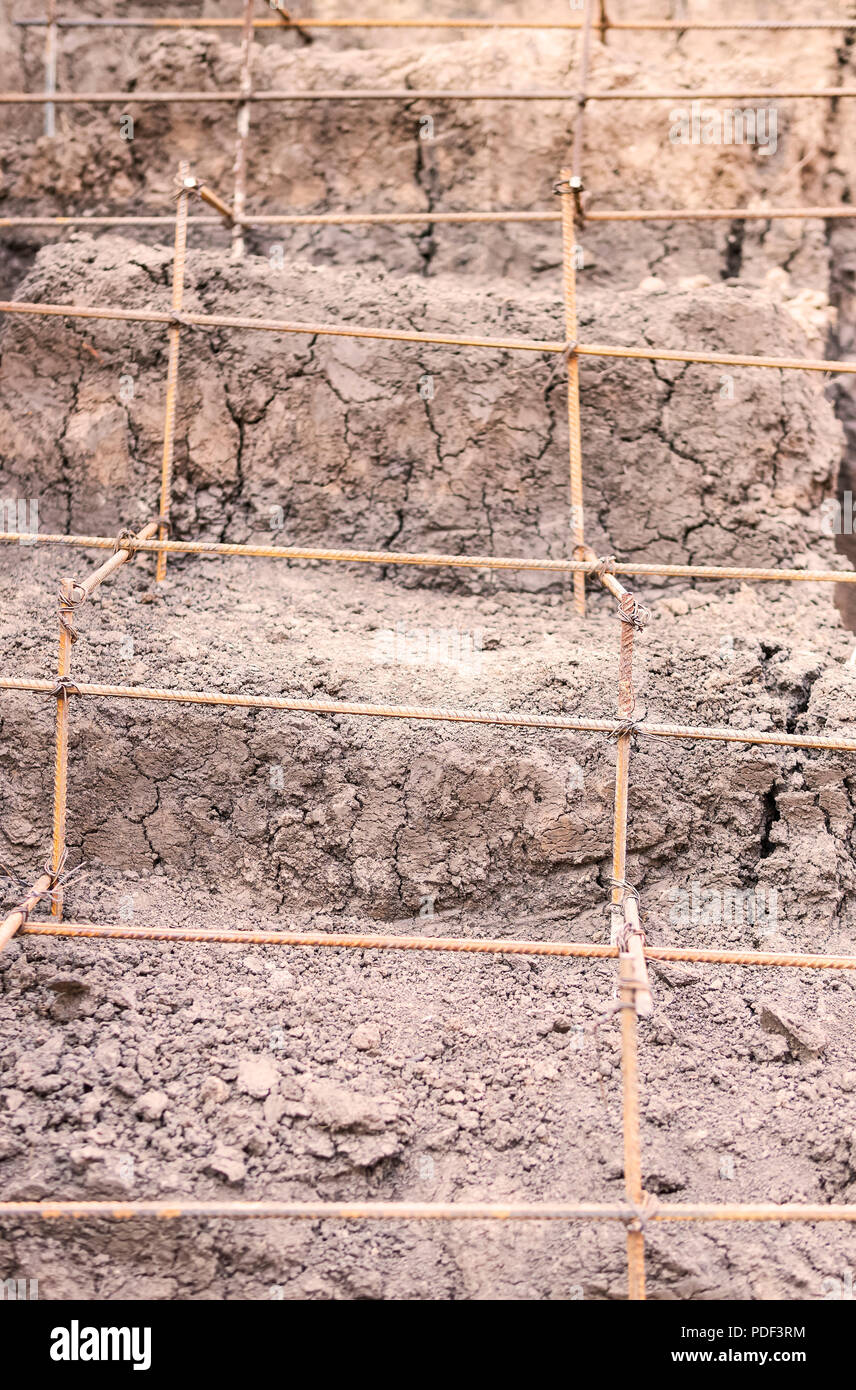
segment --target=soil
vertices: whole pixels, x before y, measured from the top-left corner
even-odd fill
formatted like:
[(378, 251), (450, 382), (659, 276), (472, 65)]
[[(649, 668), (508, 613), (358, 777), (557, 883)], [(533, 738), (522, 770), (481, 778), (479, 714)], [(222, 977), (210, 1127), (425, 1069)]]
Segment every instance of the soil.
[[(325, 949), (48, 939), (21, 935), (0, 956), (0, 1184), (4, 1198), (619, 1199), (623, 1191), (618, 1027), (602, 1019), (615, 999), (614, 963)], [(67, 918), (146, 925), (255, 926), (606, 941), (615, 746), (599, 735), (72, 698)], [(173, 522), (178, 537), (535, 556), (569, 553), (566, 401), (560, 363), (534, 355), (227, 331), (183, 332)], [(619, 629), (612, 599), (596, 590), (581, 621), (559, 577), (231, 559), (171, 559), (165, 585), (141, 556), (79, 609), (71, 679), (178, 688), (603, 716), (615, 712)], [(646, 561), (838, 567), (828, 507), (849, 471), (852, 396), (812, 374), (584, 359), (582, 405), (588, 537), (599, 553)], [(654, 967), (655, 1016), (640, 1026), (644, 1187), (681, 1201), (856, 1201), (856, 980), (843, 973), (665, 964)], [(620, 1299), (626, 1296), (625, 1236), (618, 1227), (247, 1222), (8, 1225), (0, 1231), (0, 1276), (38, 1278), (40, 1298), (267, 1299)], [(848, 755), (637, 736), (632, 753), (628, 868), (652, 943), (854, 953), (856, 775)], [(559, 240), (549, 227), (316, 230), (254, 240), (242, 264), (227, 261), (223, 233), (193, 233), (186, 307), (212, 312), (506, 336), (561, 337)], [(749, 225), (735, 248), (730, 224), (587, 224), (579, 295), (582, 340), (776, 355), (853, 355), (850, 228), (816, 222)], [(39, 499), (40, 529), (111, 535), (156, 514), (166, 335), (150, 326), (9, 316), (0, 327), (0, 495)], [(317, 105), (254, 114), (250, 205), (271, 210), (545, 206), (569, 136), (561, 105), (466, 106), (420, 141), (418, 107)], [(637, 642), (636, 709), (655, 721), (853, 735), (853, 640), (831, 585), (644, 581), (636, 589), (652, 620)], [(597, 106), (590, 124), (588, 185), (601, 205), (835, 202), (848, 198), (849, 105), (783, 104), (777, 151), (665, 148), (661, 107)], [(39, 109), (16, 113), (0, 147), (3, 211), (163, 210), (179, 156), (228, 189), (233, 114), (145, 109), (126, 143), (103, 112), (60, 111), (58, 139), (39, 137)], [(403, 33), (260, 43), (259, 85), (568, 85), (575, 58), (574, 36), (497, 34), (448, 40)], [(824, 1225), (650, 1227), (646, 1239), (650, 1298), (821, 1299), (845, 1283), (854, 1261), (852, 1234)], [(849, 49), (828, 37), (768, 38), (612, 36), (594, 51), (593, 85), (757, 80), (848, 81)], [(153, 235), (13, 233), (5, 266), (9, 292), (25, 300), (166, 307), (173, 253)], [(54, 702), (8, 691), (0, 702), (0, 859), (29, 883), (49, 852)], [(107, 38), (69, 30), (60, 82), (80, 88), (236, 85), (236, 45), (212, 34)], [(85, 575), (104, 553), (10, 544), (1, 548), (0, 670), (22, 677), (53, 677), (58, 579)], [(2, 85), (37, 87), (40, 38), (7, 28)], [(738, 893), (764, 910), (718, 915), (717, 903)], [(691, 922), (679, 906), (695, 895), (707, 908)]]

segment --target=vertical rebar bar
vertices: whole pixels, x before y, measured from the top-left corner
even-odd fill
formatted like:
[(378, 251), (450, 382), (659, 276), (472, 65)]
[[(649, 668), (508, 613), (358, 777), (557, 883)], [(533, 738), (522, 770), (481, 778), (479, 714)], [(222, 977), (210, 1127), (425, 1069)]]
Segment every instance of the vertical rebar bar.
[[(247, 145), (250, 123), (251, 102), (246, 99), (239, 104), (237, 119), (237, 134), (234, 167), (234, 186), (233, 209), (235, 219), (232, 230), (232, 246), (231, 255), (233, 260), (242, 259), (244, 252), (244, 228), (241, 220), (244, 215), (246, 199), (247, 165)], [(245, 0), (240, 77), (240, 89), (243, 97), (249, 98), (252, 88), (252, 64), (254, 33), (253, 14), (254, 0)]]
[(606, 44), (607, 38), (607, 33), (610, 26), (610, 22), (606, 7), (606, 0), (599, 0), (599, 11), (598, 26), (601, 44)]
[[(67, 797), (68, 781), (69, 699), (66, 683), (70, 674), (72, 645), (75, 639), (74, 624), (74, 581), (64, 578), (60, 583), (59, 606), (59, 635), (57, 673), (58, 677), (56, 718), (53, 829), (51, 864), (52, 879), (56, 881), (62, 868), (66, 850)], [(51, 914), (61, 920), (63, 911), (62, 888), (56, 886), (51, 905)]]
[[(612, 886), (611, 897), (611, 944), (617, 944), (625, 924), (627, 822), (628, 818), (629, 770), (631, 746), (631, 732), (624, 732), (617, 735), (613, 832)], [(635, 703), (633, 680), (633, 657), (635, 630), (631, 622), (621, 620), (618, 680), (618, 719), (629, 719), (633, 714)]]
[[(171, 505), (176, 407), (180, 350), (180, 324), (176, 322), (169, 327), (169, 349), (163, 446), (159, 526), (158, 539), (167, 540)], [(189, 165), (183, 160), (179, 166), (172, 295), (172, 309), (176, 315), (180, 315), (183, 303), (187, 232), (188, 207), (191, 183), (195, 188), (195, 181), (189, 179)], [(158, 555), (156, 565), (156, 581), (161, 582), (166, 578), (167, 552), (162, 550)]]
[[(619, 944), (632, 958), (636, 972), (637, 988), (634, 1002), (638, 1014), (649, 1017), (653, 1008), (635, 892), (627, 885), (626, 874), (629, 772), (632, 734), (629, 729), (617, 735), (613, 836), (613, 856), (611, 902), (611, 945)], [(618, 686), (618, 719), (628, 721), (635, 711), (635, 699), (633, 665), (635, 631), (645, 625), (649, 616), (629, 591), (623, 590), (619, 599), (620, 635)], [(622, 587), (613, 577), (604, 576), (609, 587), (621, 591)]]
[[(56, 0), (48, 0), (46, 16), (45, 45), (45, 94), (49, 98), (56, 93), (58, 40), (58, 28), (56, 22)], [(44, 134), (52, 139), (55, 135), (55, 104), (47, 99), (44, 109)]]
[(573, 139), (572, 172), (579, 179), (582, 175), (582, 163), (585, 139), (585, 116), (587, 101), (588, 74), (590, 59), (592, 20), (594, 0), (585, 0), (581, 33), (579, 71), (579, 81), (577, 95), (577, 109), (574, 122)]
[[(574, 542), (573, 559), (583, 558), (582, 549), (585, 544), (583, 503), (582, 452), (578, 355), (571, 345), (567, 358), (567, 396), (570, 468), (571, 522)], [(574, 194), (570, 171), (566, 169), (561, 171), (558, 187), (561, 202), (563, 257), (563, 288), (565, 335), (567, 344), (575, 345), (578, 331), (576, 300), (576, 254)], [(576, 571), (573, 575), (575, 607), (578, 614), (585, 615), (585, 575)]]
[[(634, 961), (628, 953), (619, 957), (621, 1017), (624, 1172), (625, 1193), (629, 1201), (639, 1208), (643, 1204), (639, 1110), (638, 1050), (635, 973)], [(630, 1227), (627, 1233), (628, 1297), (632, 1302), (645, 1300), (644, 1236), (642, 1230)]]
[[(618, 734), (617, 742), (613, 845), (611, 939), (620, 945), (619, 968), (619, 995), (621, 1015), (621, 1050), (625, 1192), (629, 1201), (638, 1207), (643, 1203), (639, 1118), (638, 1039), (638, 1013), (651, 1013), (651, 997), (638, 922), (635, 911), (631, 923), (637, 930), (628, 935), (627, 908), (630, 896), (626, 880), (626, 860), (630, 753), (632, 733), (628, 730)], [(618, 719), (629, 720), (634, 712), (633, 654), (636, 627), (644, 624), (646, 616), (631, 593), (625, 592), (619, 601), (620, 639), (618, 684)], [(645, 1300), (644, 1239), (641, 1229), (627, 1228), (628, 1296), (631, 1301)]]

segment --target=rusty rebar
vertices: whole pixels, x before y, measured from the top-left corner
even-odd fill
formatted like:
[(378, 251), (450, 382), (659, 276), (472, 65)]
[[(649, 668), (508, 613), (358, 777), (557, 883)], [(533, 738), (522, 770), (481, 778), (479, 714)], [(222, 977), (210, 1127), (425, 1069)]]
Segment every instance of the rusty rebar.
[(75, 607), (78, 601), (74, 580), (66, 578), (61, 580), (59, 598), (59, 631), (56, 692), (55, 753), (51, 874), (53, 882), (57, 884), (51, 900), (51, 914), (61, 921), (63, 910), (63, 891), (57, 882), (66, 856), (67, 795), (68, 791), (69, 688), (72, 646), (77, 636), (74, 624)]
[[(527, 570), (544, 572), (595, 574), (602, 562), (589, 547), (585, 547), (589, 559), (579, 560), (433, 554), (383, 551), (337, 550), (302, 547), (273, 546), (223, 542), (136, 540), (132, 547), (138, 551), (208, 556), (237, 556), (327, 562), (456, 567), (470, 569)], [(609, 568), (600, 578), (602, 585), (619, 599), (626, 590), (613, 579), (616, 575), (663, 577), (693, 577), (714, 580), (742, 579), (755, 581), (856, 583), (856, 570), (819, 571), (796, 569), (769, 569), (732, 566), (701, 566), (618, 562), (610, 559)], [(0, 542), (15, 543), (22, 541), (97, 549), (113, 548), (115, 540), (108, 537), (0, 532)]]
[[(77, 682), (71, 693), (76, 697), (131, 699), (319, 714), (346, 715), (428, 721), (481, 724), (505, 727), (534, 728), (605, 734), (614, 737), (624, 731), (625, 721), (612, 719), (579, 718), (563, 715), (415, 706), (387, 706), (329, 700), (292, 699), (283, 697), (146, 687), (133, 687)], [(856, 739), (833, 735), (797, 735), (782, 731), (745, 730), (726, 726), (698, 726), (658, 723), (646, 719), (636, 730), (637, 734), (691, 740), (744, 743), (752, 745), (803, 748), (830, 751), (856, 752)], [(0, 677), (0, 689), (22, 692), (53, 694), (56, 686), (49, 681), (31, 678)]]
[[(57, 92), (52, 100), (67, 105), (233, 104), (244, 101), (283, 103), (378, 101), (412, 102), (416, 101), (531, 102), (577, 102), (577, 93), (567, 89), (468, 89), (364, 88), (346, 87), (334, 89), (280, 89), (254, 90), (247, 96), (240, 89), (198, 90)], [(818, 99), (829, 100), (856, 98), (856, 87), (801, 88), (783, 89), (757, 88), (750, 85), (745, 88), (714, 90), (702, 89), (651, 90), (626, 88), (588, 91), (586, 102), (603, 101), (628, 102), (632, 101), (761, 100)], [(44, 103), (44, 93), (4, 92), (0, 94), (0, 105), (31, 105)]]
[[(21, 930), (22, 934), (38, 936), (145, 941), (184, 944), (266, 945), (292, 947), (375, 950), (391, 950), (534, 956), (589, 959), (618, 959), (620, 951), (617, 945), (580, 942), (390, 935), (377, 933), (295, 932), (252, 928), (228, 930), (219, 929), (151, 927), (66, 921), (58, 925), (51, 922), (28, 922)], [(646, 960), (754, 967), (836, 970), (856, 970), (856, 956), (727, 950), (645, 945), (643, 949)]]
[[(171, 509), (176, 413), (180, 351), (180, 324), (177, 320), (182, 313), (186, 254), (188, 204), (192, 186), (187, 162), (183, 161), (179, 164), (174, 250), (172, 296), (172, 313), (170, 317), (168, 359), (161, 478), (159, 540), (167, 539)], [(167, 552), (159, 551), (157, 559), (155, 580), (161, 582), (166, 578)]]
[(45, 59), (44, 86), (47, 99), (44, 110), (44, 134), (51, 139), (55, 136), (55, 107), (53, 103), (53, 97), (56, 91), (58, 47), (58, 34), (56, 10), (56, 0), (47, 0), (47, 14), (45, 22)]
[[(244, 227), (384, 225), (543, 223), (561, 223), (562, 214), (551, 209), (488, 211), (471, 210), (447, 211), (427, 209), (419, 212), (358, 212), (279, 214), (249, 213), (239, 220)], [(856, 218), (856, 206), (836, 206), (706, 209), (666, 208), (618, 210), (586, 208), (586, 222), (707, 221), (802, 219), (829, 220)], [(97, 227), (116, 226), (173, 226), (174, 216), (159, 214), (120, 215), (58, 214), (0, 217), (0, 228), (80, 225)], [(232, 223), (236, 220), (232, 209), (203, 184), (198, 189), (200, 197), (218, 210), (223, 218)], [(214, 227), (219, 225), (218, 219), (202, 216), (189, 216), (188, 224)]]
[(583, 0), (582, 30), (578, 74), (578, 90), (576, 96), (577, 109), (574, 117), (571, 167), (571, 174), (579, 180), (582, 176), (582, 166), (585, 138), (585, 116), (590, 58), (593, 9), (594, 0)]
[[(623, 952), (619, 957), (621, 1036), (622, 1110), (624, 1186), (628, 1202), (638, 1210), (642, 1208), (643, 1196), (641, 1169), (638, 1059), (637, 986), (633, 959)], [(637, 1224), (627, 1229), (628, 1301), (645, 1301), (644, 1235)]]
[[(454, 346), (476, 347), (504, 351), (564, 354), (568, 349), (567, 342), (532, 339), (507, 339), (372, 328), (353, 325), (314, 323), (264, 319), (240, 316), (212, 315), (188, 311), (182, 314), (182, 324), (203, 328), (232, 328), (241, 330)], [(603, 344), (577, 344), (575, 350), (578, 355), (636, 360), (660, 360), (714, 365), (856, 374), (856, 362), (803, 358), (776, 358), (711, 352), (629, 347)], [(94, 307), (0, 300), (0, 313), (52, 317), (175, 325), (174, 311), (120, 309), (114, 306)]]
[(45, 1219), (116, 1219), (148, 1218), (168, 1220), (182, 1218), (400, 1220), (516, 1221), (521, 1220), (603, 1221), (668, 1223), (689, 1221), (785, 1223), (794, 1222), (856, 1222), (856, 1204), (762, 1204), (658, 1203), (649, 1213), (626, 1205), (577, 1202), (438, 1203), (309, 1201), (196, 1201), (179, 1197), (173, 1200), (105, 1201), (0, 1201), (0, 1220), (18, 1220), (33, 1217)]
[[(536, 21), (468, 18), (442, 18), (398, 19), (368, 17), (340, 18), (319, 18), (289, 15), (286, 20), (254, 19), (254, 28), (333, 29), (369, 28), (375, 29), (576, 30), (582, 28), (582, 19)], [(807, 21), (749, 20), (720, 21), (688, 20), (606, 21), (599, 24), (598, 28), (632, 32), (755, 31), (763, 32), (816, 31), (849, 32), (856, 28), (856, 19), (833, 18)], [(242, 20), (234, 18), (158, 17), (116, 18), (59, 19), (58, 26), (64, 28), (234, 29), (242, 27)], [(42, 27), (46, 21), (42, 18), (23, 18), (12, 21), (19, 27)]]
[[(565, 332), (567, 344), (567, 401), (571, 511), (571, 524), (574, 543), (574, 558), (578, 560), (585, 541), (579, 377), (579, 361), (575, 351), (578, 329), (576, 298), (576, 267), (575, 200), (579, 193), (580, 181), (566, 168), (560, 172), (557, 190), (561, 200), (563, 299)], [(585, 616), (585, 576), (576, 571), (573, 578), (575, 607), (580, 616)]]
[(254, 32), (253, 18), (254, 0), (245, 0), (243, 21), (240, 75), (239, 80), (242, 99), (237, 112), (235, 157), (233, 170), (234, 175), (232, 243), (231, 260), (240, 260), (244, 253), (244, 233), (242, 222), (246, 200), (247, 168), (247, 145), (250, 125), (252, 82), (252, 67)]
[(55, 758), (51, 871), (55, 886), (51, 901), (51, 914), (61, 920), (63, 912), (63, 893), (60, 876), (67, 852), (66, 841), (68, 789), (69, 713), (69, 692), (74, 689), (70, 681), (72, 645), (78, 639), (74, 621), (77, 610), (105, 580), (132, 557), (131, 543), (137, 539), (148, 539), (157, 532), (157, 523), (150, 523), (135, 537), (122, 533), (114, 542), (115, 553), (81, 583), (68, 578), (61, 580), (59, 599), (59, 633), (56, 693)]

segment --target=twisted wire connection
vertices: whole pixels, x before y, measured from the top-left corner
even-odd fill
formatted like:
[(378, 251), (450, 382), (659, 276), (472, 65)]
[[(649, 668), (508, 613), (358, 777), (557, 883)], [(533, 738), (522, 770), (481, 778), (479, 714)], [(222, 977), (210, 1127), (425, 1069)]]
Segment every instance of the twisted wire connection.
[(42, 899), (44, 895), (54, 888), (54, 879), (52, 873), (47, 869), (37, 880), (22, 902), (9, 913), (0, 924), (0, 953), (4, 949), (10, 940), (26, 922), (30, 914)]

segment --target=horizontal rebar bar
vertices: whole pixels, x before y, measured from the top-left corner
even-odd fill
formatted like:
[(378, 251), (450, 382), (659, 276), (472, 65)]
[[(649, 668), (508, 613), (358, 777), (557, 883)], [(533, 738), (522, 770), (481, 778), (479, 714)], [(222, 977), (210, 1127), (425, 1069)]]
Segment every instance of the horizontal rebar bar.
[[(481, 89), (338, 88), (334, 89), (268, 89), (244, 94), (238, 89), (182, 91), (151, 91), (57, 92), (51, 95), (52, 102), (68, 105), (119, 105), (201, 103), (279, 102), (420, 101), (497, 101), (561, 101), (579, 104), (578, 92), (569, 89)], [(750, 88), (703, 90), (660, 90), (626, 89), (591, 91), (586, 94), (586, 102), (607, 101), (658, 101), (832, 99), (856, 98), (856, 87), (784, 89)], [(44, 105), (44, 93), (4, 92), (0, 94), (0, 105)]]
[(744, 367), (758, 367), (785, 370), (806, 370), (847, 374), (856, 374), (856, 362), (786, 358), (760, 357), (714, 352), (637, 348), (600, 344), (579, 344), (576, 348), (578, 355), (608, 358), (621, 358), (635, 360), (670, 361), (712, 365)]
[(629, 1205), (566, 1202), (446, 1203), (299, 1201), (196, 1201), (179, 1197), (173, 1200), (115, 1202), (78, 1200), (62, 1201), (0, 1201), (0, 1221), (36, 1217), (50, 1220), (63, 1218), (158, 1219), (195, 1218), (397, 1220), (501, 1220), (580, 1220), (634, 1222), (640, 1219), (660, 1223), (691, 1221), (732, 1222), (856, 1222), (856, 1204), (760, 1204), (658, 1203), (643, 1211)]
[(681, 209), (669, 208), (620, 210), (610, 209), (586, 209), (584, 222), (692, 221), (737, 220), (816, 219), (825, 220), (856, 217), (856, 207), (839, 205), (830, 207), (819, 206), (809, 207), (755, 207), (720, 209)]
[[(150, 927), (84, 922), (46, 923), (32, 922), (19, 929), (21, 935), (72, 937), (164, 942), (286, 946), (472, 953), (602, 959), (615, 958), (619, 955), (618, 945), (571, 942), (492, 939), (316, 932), (290, 932), (258, 929), (238, 930)], [(649, 960), (752, 966), (839, 970), (856, 969), (856, 956), (836, 956), (815, 954), (727, 950), (651, 946), (646, 944), (643, 952)]]
[[(182, 322), (189, 326), (216, 327), (325, 336), (351, 337), (368, 339), (539, 352), (563, 353), (566, 344), (552, 341), (474, 337), (329, 325), (317, 325), (232, 316), (207, 315), (186, 311), (182, 315)], [(88, 307), (0, 301), (0, 313), (22, 314), (173, 325), (175, 320), (171, 311), (125, 310), (113, 307)], [(856, 363), (851, 369), (856, 373)]]
[[(117, 699), (128, 699), (325, 714), (405, 719), (598, 733), (614, 736), (624, 730), (623, 721), (531, 713), (407, 706), (386, 706), (325, 700), (306, 700), (281, 697), (161, 688), (117, 686), (93, 683), (75, 683), (71, 696)], [(837, 736), (799, 735), (776, 731), (772, 732), (736, 729), (725, 726), (696, 726), (645, 722), (637, 723), (635, 733), (653, 736), (804, 748), (831, 751), (856, 752), (856, 740)], [(56, 684), (44, 680), (1, 677), (0, 688), (11, 691), (52, 694)]]
[[(182, 324), (204, 328), (231, 328), (243, 330), (454, 346), (465, 346), (507, 351), (566, 353), (568, 344), (554, 340), (502, 339), (410, 331), (262, 319), (239, 316), (212, 315), (189, 311), (182, 313)], [(581, 356), (686, 362), (699, 364), (856, 374), (856, 362), (814, 359), (758, 357), (714, 352), (690, 351), (597, 344), (577, 344), (574, 351)], [(115, 307), (90, 307), (30, 302), (0, 301), (0, 313), (175, 325), (175, 316), (169, 311), (120, 309)]]
[[(45, 227), (79, 225), (98, 227), (123, 226), (132, 226), (173, 227), (175, 223), (175, 215), (53, 215), (0, 217), (0, 228), (32, 227)], [(188, 217), (188, 222), (195, 225), (222, 226), (222, 219), (218, 217), (201, 215)]]
[[(442, 211), (371, 213), (249, 214), (233, 220), (245, 227), (385, 225), (543, 223), (561, 223), (561, 212), (544, 210), (474, 211)], [(586, 210), (585, 222), (712, 221), (799, 219), (833, 220), (856, 218), (856, 206), (771, 208)], [(175, 219), (172, 215), (81, 215), (0, 216), (0, 228), (79, 225), (86, 226), (173, 226)], [(221, 219), (200, 215), (187, 218), (190, 225), (221, 226)]]
[[(367, 17), (321, 19), (283, 16), (279, 19), (254, 19), (253, 26), (260, 29), (341, 29), (360, 28), (383, 29), (464, 29), (577, 30), (582, 27), (582, 19), (555, 21), (533, 21), (445, 18), (397, 20)], [(744, 20), (726, 21), (692, 21), (668, 20), (606, 21), (607, 30), (639, 32), (746, 31), (848, 31), (856, 29), (856, 19), (832, 18), (813, 21)], [(218, 18), (142, 17), (126, 18), (59, 19), (55, 21), (58, 28), (152, 28), (180, 29), (189, 28), (240, 29), (243, 21), (230, 17)], [(13, 21), (18, 27), (42, 27), (49, 22), (42, 18), (24, 18)]]
[[(270, 546), (261, 544), (195, 541), (135, 541), (131, 547), (134, 551), (217, 556), (237, 556), (327, 562), (501, 570), (525, 570), (561, 573), (593, 573), (600, 563), (598, 559), (585, 561), (556, 558), (503, 557), (328, 549), (293, 546)], [(658, 577), (691, 577), (715, 580), (750, 580), (755, 581), (856, 583), (856, 570), (812, 570), (615, 562), (610, 565), (609, 573)], [(114, 538), (18, 532), (0, 532), (0, 543), (53, 544), (96, 549), (113, 549)]]

